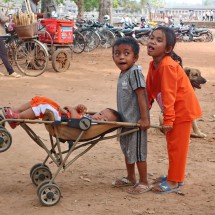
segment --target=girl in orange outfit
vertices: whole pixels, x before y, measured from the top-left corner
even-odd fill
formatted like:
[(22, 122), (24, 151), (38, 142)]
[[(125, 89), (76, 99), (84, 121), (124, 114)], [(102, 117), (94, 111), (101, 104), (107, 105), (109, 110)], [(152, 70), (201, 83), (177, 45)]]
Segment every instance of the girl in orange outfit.
[(173, 30), (167, 27), (157, 27), (152, 33), (147, 44), (147, 51), (149, 56), (152, 56), (153, 60), (150, 64), (146, 82), (149, 105), (150, 109), (155, 98), (163, 113), (163, 129), (166, 135), (169, 162), (168, 177), (161, 177), (161, 183), (154, 187), (154, 191), (161, 193), (168, 193), (177, 191), (181, 188), (179, 186), (184, 179), (187, 154), (192, 122), (194, 119), (199, 118), (202, 114), (200, 106), (189, 80), (181, 66), (171, 58), (176, 41), (176, 38)]

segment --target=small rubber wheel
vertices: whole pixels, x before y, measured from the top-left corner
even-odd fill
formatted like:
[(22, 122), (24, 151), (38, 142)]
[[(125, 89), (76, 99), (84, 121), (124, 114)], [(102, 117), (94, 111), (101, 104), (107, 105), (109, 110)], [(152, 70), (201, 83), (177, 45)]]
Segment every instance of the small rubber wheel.
[(55, 51), (54, 52), (52, 56), (52, 65), (55, 71), (58, 72), (65, 72), (68, 68), (69, 70), (70, 65), (71, 55), (69, 52), (69, 51), (62, 49), (58, 49)]
[(0, 127), (0, 153), (5, 151), (9, 149), (12, 143), (12, 138), (11, 134), (5, 129), (6, 128)]
[(39, 198), (39, 193), (40, 189), (43, 185), (51, 183), (50, 182), (50, 180), (44, 180), (44, 181), (40, 183), (37, 187), (37, 195)]
[(50, 168), (48, 166), (42, 163), (38, 163), (34, 165), (33, 165), (30, 171), (30, 178), (32, 174), (32, 173), (34, 170), (35, 169), (38, 167), (43, 167)]
[[(5, 119), (3, 115), (0, 114), (0, 121), (3, 121)], [(4, 122), (0, 125), (3, 127), (5, 127), (5, 122)]]
[(48, 170), (50, 169), (44, 166), (40, 166), (36, 168), (32, 171), (31, 177), (33, 184), (35, 184), (37, 186), (42, 182), (46, 180), (48, 180), (52, 179), (52, 174), (50, 170)]
[(61, 197), (61, 193), (59, 188), (58, 185), (50, 183), (46, 184), (44, 184), (44, 185), (40, 187), (39, 192), (39, 193), (38, 197), (41, 203), (46, 206), (51, 206), (56, 205), (59, 201)]

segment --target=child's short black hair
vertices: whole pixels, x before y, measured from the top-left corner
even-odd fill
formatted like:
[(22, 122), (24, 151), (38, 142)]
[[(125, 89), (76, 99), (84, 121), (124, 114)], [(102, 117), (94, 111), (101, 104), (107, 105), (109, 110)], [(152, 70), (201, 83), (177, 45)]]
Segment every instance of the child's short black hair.
[(118, 111), (115, 110), (111, 108), (106, 108), (111, 111), (114, 116), (115, 116), (117, 120), (115, 120), (121, 122), (122, 120), (122, 118)]
[(113, 45), (112, 50), (112, 52), (114, 52), (114, 48), (115, 46), (119, 46), (123, 44), (126, 44), (131, 46), (133, 50), (135, 55), (138, 55), (139, 53), (140, 48), (138, 43), (134, 38), (130, 37), (124, 37), (117, 39)]

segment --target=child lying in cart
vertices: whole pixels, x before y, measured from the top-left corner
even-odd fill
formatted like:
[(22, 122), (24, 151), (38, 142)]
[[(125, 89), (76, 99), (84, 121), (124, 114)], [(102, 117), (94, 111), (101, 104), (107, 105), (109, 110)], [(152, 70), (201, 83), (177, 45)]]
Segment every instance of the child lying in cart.
[[(8, 119), (35, 119), (42, 118), (47, 110), (49, 110), (53, 112), (56, 121), (61, 121), (62, 118), (80, 118), (86, 115), (87, 109), (85, 105), (79, 104), (77, 106), (73, 107), (69, 106), (65, 106), (64, 108), (60, 107), (57, 103), (50, 99), (42, 96), (35, 96), (28, 102), (24, 104), (19, 107), (5, 108), (5, 118)], [(109, 108), (106, 108), (101, 111), (96, 113), (92, 115), (87, 115), (90, 117), (94, 120), (107, 121), (120, 121), (120, 116), (118, 112), (113, 109)], [(15, 127), (19, 125), (19, 122), (8, 121), (9, 125), (14, 129)]]

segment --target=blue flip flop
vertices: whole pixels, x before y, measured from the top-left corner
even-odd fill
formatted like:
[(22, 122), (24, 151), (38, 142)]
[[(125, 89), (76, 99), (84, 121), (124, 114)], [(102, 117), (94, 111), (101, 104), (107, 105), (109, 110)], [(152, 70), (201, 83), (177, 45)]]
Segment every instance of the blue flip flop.
[(163, 182), (158, 185), (161, 190), (162, 191), (156, 191), (154, 190), (152, 191), (158, 194), (171, 193), (176, 192), (180, 190), (180, 187), (179, 186), (175, 188), (171, 188), (167, 183), (165, 180), (164, 182)]
[[(154, 183), (161, 182), (161, 183), (167, 181), (167, 177), (169, 176), (163, 175), (161, 176), (152, 180), (154, 180)], [(178, 182), (178, 186), (183, 186), (184, 184), (184, 182)]]

